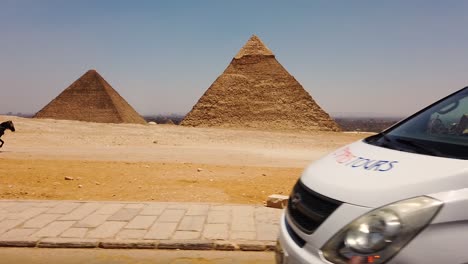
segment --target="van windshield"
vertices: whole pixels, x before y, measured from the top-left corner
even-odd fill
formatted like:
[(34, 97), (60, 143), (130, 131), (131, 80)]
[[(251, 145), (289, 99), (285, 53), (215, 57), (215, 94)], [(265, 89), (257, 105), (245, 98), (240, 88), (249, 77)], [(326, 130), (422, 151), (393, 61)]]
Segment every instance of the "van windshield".
[(465, 88), (443, 99), (424, 109), (387, 130), (376, 135), (367, 138), (363, 141), (370, 144), (397, 150), (427, 155), (468, 160), (468, 87)]

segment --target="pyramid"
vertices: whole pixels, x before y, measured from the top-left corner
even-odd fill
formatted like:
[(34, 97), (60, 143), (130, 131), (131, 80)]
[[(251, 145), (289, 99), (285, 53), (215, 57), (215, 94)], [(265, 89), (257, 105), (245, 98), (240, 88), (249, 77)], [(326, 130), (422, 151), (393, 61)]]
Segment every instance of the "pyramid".
[(171, 119), (167, 119), (162, 123), (164, 124), (171, 125), (175, 125), (175, 124)]
[(276, 59), (273, 53), (257, 36), (253, 35), (232, 60), (227, 68), (212, 84), (182, 121), (181, 125), (188, 126), (238, 128), (250, 128), (272, 130), (337, 131), (341, 129), (329, 116), (313, 99), (295, 78), (289, 74)]
[(89, 70), (82, 76), (68, 87), (34, 116), (36, 118), (47, 118), (56, 119), (75, 120), (91, 122), (106, 123), (129, 123), (146, 124), (146, 122), (104, 79), (99, 73), (94, 70)]

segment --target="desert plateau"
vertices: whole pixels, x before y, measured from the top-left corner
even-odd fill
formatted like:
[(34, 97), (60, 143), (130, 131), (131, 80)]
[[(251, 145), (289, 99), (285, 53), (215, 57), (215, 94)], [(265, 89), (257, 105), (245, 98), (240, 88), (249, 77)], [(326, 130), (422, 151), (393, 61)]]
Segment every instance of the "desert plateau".
[(0, 116), (0, 120), (13, 120), (17, 132), (7, 131), (2, 138), (6, 143), (0, 151), (0, 199), (96, 200), (204, 202), (262, 204), (269, 194), (288, 194), (306, 165), (341, 146), (368, 136), (368, 133), (268, 131), (237, 129), (187, 127), (172, 125), (111, 124), (61, 120), (24, 118), (11, 116)]

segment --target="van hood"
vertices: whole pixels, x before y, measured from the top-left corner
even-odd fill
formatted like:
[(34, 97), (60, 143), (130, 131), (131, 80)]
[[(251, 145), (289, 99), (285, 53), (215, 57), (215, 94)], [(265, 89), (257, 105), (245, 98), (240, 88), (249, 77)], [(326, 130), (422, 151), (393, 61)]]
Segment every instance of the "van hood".
[(403, 199), (452, 190), (468, 188), (468, 161), (464, 160), (430, 156), (389, 149), (372, 145), (359, 141), (346, 146), (311, 164), (303, 173), (301, 180), (307, 187), (321, 194), (346, 203), (368, 207), (379, 207)]

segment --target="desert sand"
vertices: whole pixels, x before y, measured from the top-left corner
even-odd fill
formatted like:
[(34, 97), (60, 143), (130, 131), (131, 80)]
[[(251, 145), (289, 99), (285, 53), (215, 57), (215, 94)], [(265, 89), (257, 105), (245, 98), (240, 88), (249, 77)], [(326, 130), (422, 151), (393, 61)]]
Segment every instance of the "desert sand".
[(288, 194), (306, 165), (339, 147), (370, 135), (366, 133), (316, 132), (291, 132), (212, 128), (198, 128), (169, 125), (108, 124), (46, 119), (31, 119), (0, 115), (0, 121), (13, 120), (17, 132), (6, 131), (3, 137), (5, 144), (0, 150), (0, 199), (38, 199), (159, 201), (241, 203), (262, 204), (269, 194)]

